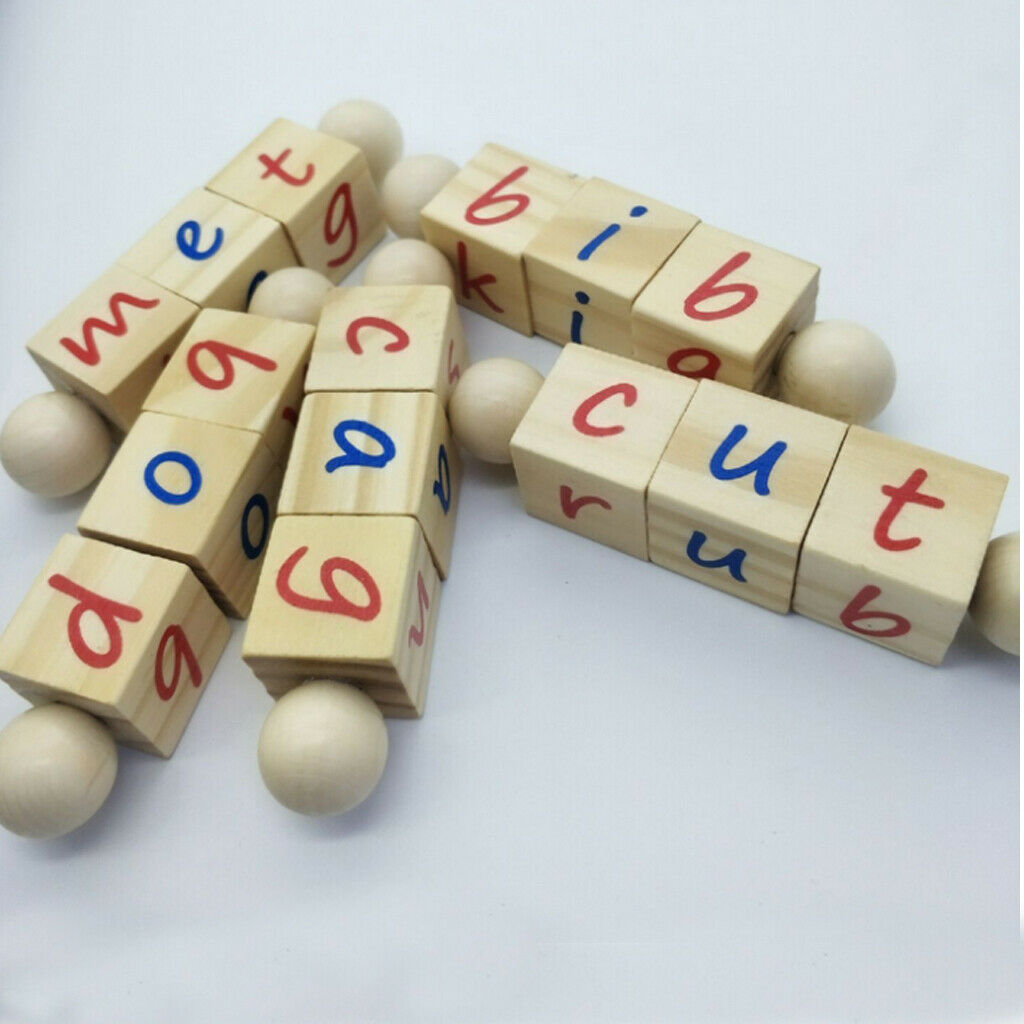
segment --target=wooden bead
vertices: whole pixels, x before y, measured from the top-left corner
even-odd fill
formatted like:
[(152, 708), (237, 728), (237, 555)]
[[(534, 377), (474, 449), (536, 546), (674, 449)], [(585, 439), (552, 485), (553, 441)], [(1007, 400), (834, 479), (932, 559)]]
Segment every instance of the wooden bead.
[(102, 418), (82, 398), (61, 392), (46, 392), (25, 400), (10, 414), (0, 430), (0, 462), (12, 479), (28, 491), (47, 497), (58, 497), (73, 494), (88, 486), (100, 475), (110, 455), (111, 441), (109, 430)]
[(331, 107), (322, 117), (318, 125), (319, 130), (349, 142), (362, 150), (370, 166), (372, 176), (379, 185), (384, 176), (401, 155), (403, 141), (401, 128), (394, 116), (383, 106), (368, 100), (348, 100)]
[(395, 241), (379, 247), (367, 262), (363, 281), (364, 285), (443, 285), (455, 289), (455, 280), (453, 270), (441, 252), (423, 240), (408, 238)]
[(463, 374), (450, 399), (449, 414), (453, 432), (461, 445), (478, 458), (491, 463), (508, 464), (512, 461), (509, 444), (512, 436), (543, 383), (544, 377), (531, 366), (516, 360), (505, 358), (492, 358), (472, 364)]
[(266, 277), (258, 286), (249, 304), (248, 313), (313, 325), (317, 324), (322, 307), (327, 296), (334, 286), (325, 276), (311, 269), (304, 267), (291, 267), (278, 270)]
[(320, 680), (307, 682), (283, 695), (267, 716), (258, 743), (258, 761), (263, 780), (274, 797), (287, 808), (306, 815), (338, 814), (351, 809), (366, 799), (375, 788), (384, 770), (388, 749), (387, 731), (381, 712), (371, 698), (349, 684)]
[(36, 838), (52, 838), (63, 835), (81, 826), (95, 814), (106, 800), (116, 776), (118, 759), (115, 743), (106, 727), (84, 711), (57, 702), (30, 709), (11, 721), (0, 733), (0, 825), (19, 835)]
[(432, 154), (420, 154), (406, 157), (398, 161), (387, 173), (381, 187), (381, 201), (385, 219), (393, 232), (400, 237), (423, 239), (420, 221), (420, 211), (447, 183), (458, 171), (458, 165), (446, 157)]
[(994, 644), (1008, 653), (1020, 655), (1020, 536), (1018, 531), (995, 538), (989, 543), (969, 609), (971, 617), (980, 631)]
[(797, 332), (784, 349), (778, 364), (779, 397), (785, 402), (854, 424), (866, 424), (879, 415), (889, 402), (895, 388), (896, 372), (892, 357), (883, 341), (869, 330), (853, 322), (835, 320), (816, 322)]

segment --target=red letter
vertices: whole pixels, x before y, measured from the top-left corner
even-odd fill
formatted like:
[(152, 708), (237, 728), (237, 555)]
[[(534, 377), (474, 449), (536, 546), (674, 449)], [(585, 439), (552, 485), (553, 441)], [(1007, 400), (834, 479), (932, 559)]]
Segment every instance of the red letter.
[[(331, 199), (326, 212), (323, 228), (325, 240), (330, 246), (337, 242), (347, 228), (350, 233), (350, 245), (340, 256), (328, 261), (328, 267), (341, 266), (350, 258), (357, 248), (358, 240), (358, 226), (349, 182), (345, 182), (338, 187)], [(336, 203), (342, 198), (344, 202), (342, 213), (336, 228), (333, 225)]]
[(358, 355), (364, 354), (358, 339), (358, 332), (365, 327), (377, 328), (392, 334), (396, 340), (385, 345), (383, 351), (396, 352), (408, 347), (410, 339), (408, 333), (396, 324), (386, 319), (374, 316), (363, 316), (352, 321), (349, 325), (346, 332), (346, 341), (351, 350)]
[[(730, 317), (743, 311), (753, 304), (758, 295), (757, 288), (750, 284), (741, 284), (719, 285), (722, 280), (732, 272), (745, 264), (752, 255), (748, 252), (740, 252), (731, 258), (687, 297), (683, 307), (684, 313), (694, 319), (709, 321)], [(700, 303), (731, 292), (739, 293), (740, 297), (732, 305), (720, 310), (708, 311), (701, 311), (696, 308)]]
[[(865, 610), (865, 606), (882, 594), (878, 586), (868, 585), (861, 589), (840, 614), (840, 622), (849, 629), (864, 636), (879, 638), (890, 638), (904, 635), (911, 631), (911, 623), (904, 617), (891, 612)], [(869, 629), (856, 625), (860, 620), (882, 619), (892, 623), (890, 627), (882, 629)]]
[[(342, 557), (332, 557), (321, 563), (319, 578), (327, 598), (312, 598), (296, 593), (290, 586), (291, 572), (309, 549), (305, 545), (296, 549), (281, 566), (276, 578), (276, 587), (279, 594), (287, 603), (304, 610), (319, 611), (343, 615), (362, 621), (371, 621), (379, 614), (382, 605), (380, 592), (373, 577), (358, 563)], [(342, 596), (335, 585), (332, 576), (335, 570), (346, 572), (362, 585), (367, 595), (367, 604), (358, 605)]]
[(573, 415), (572, 422), (577, 431), (583, 434), (596, 437), (614, 435), (622, 432), (625, 428), (621, 425), (616, 425), (605, 427), (595, 426), (589, 422), (589, 416), (597, 406), (617, 394), (622, 396), (626, 407), (631, 407), (636, 401), (638, 396), (637, 389), (632, 384), (624, 383), (612, 385), (597, 392), (586, 399), (580, 404)]
[[(197, 688), (201, 686), (203, 681), (200, 666), (181, 626), (176, 624), (168, 627), (163, 634), (157, 649), (154, 667), (154, 682), (157, 694), (161, 700), (169, 701), (176, 691), (183, 661), (187, 669), (192, 685)], [(173, 674), (169, 684), (164, 680), (163, 659), (168, 642), (173, 642)]]
[(419, 612), (419, 625), (410, 625), (408, 636), (410, 645), (422, 646), (425, 633), (424, 609), (429, 609), (429, 598), (423, 576), (421, 571), (417, 573), (417, 592)]
[(129, 305), (143, 309), (150, 309), (159, 304), (160, 299), (145, 300), (123, 292), (116, 292), (110, 298), (108, 303), (112, 319), (109, 323), (97, 317), (89, 317), (84, 321), (82, 329), (84, 346), (69, 337), (62, 337), (58, 343), (85, 364), (92, 366), (98, 364), (100, 357), (95, 341), (95, 332), (101, 331), (115, 337), (123, 337), (127, 330), (127, 325), (120, 306)]
[(493, 274), (485, 273), (469, 279), (467, 247), (463, 241), (458, 241), (457, 250), (461, 290), (464, 299), (471, 300), (473, 291), (477, 291), (481, 299), (494, 311), (498, 313), (505, 311), (485, 293), (485, 287), (496, 282), (496, 278)]
[(450, 384), (454, 384), (459, 380), (461, 372), (459, 364), (453, 364), (454, 354), (454, 339), (450, 339), (448, 353), (448, 379)]
[[(518, 193), (498, 194), (500, 189), (509, 185), (527, 173), (528, 166), (522, 165), (511, 172), (471, 203), (465, 212), (464, 217), (467, 222), (480, 226), (500, 223), (514, 218), (527, 209), (530, 200), (526, 194)], [(502, 202), (511, 202), (513, 206), (505, 212), (487, 217), (479, 216), (478, 211)]]
[[(667, 367), (671, 372), (694, 379), (715, 379), (721, 364), (720, 358), (710, 351), (700, 348), (682, 348), (670, 354), (666, 363)], [(699, 357), (705, 359), (705, 366), (692, 370), (683, 369), (682, 364), (685, 360), (692, 357)]]
[(272, 174), (278, 177), (289, 185), (298, 187), (306, 184), (312, 179), (314, 172), (314, 167), (313, 163), (307, 163), (305, 171), (302, 177), (297, 177), (284, 170), (282, 162), (290, 156), (292, 151), (290, 147), (283, 150), (277, 158), (272, 158), (266, 154), (259, 154), (258, 159), (265, 169), (261, 176), (262, 179), (266, 179)]
[[(117, 619), (121, 618), (128, 622), (138, 622), (142, 617), (142, 612), (135, 608), (106, 598), (75, 583), (62, 574), (54, 574), (47, 580), (50, 586), (77, 601), (68, 618), (67, 633), (73, 651), (82, 662), (91, 667), (100, 669), (108, 667), (118, 661), (123, 649), (123, 640)], [(93, 612), (99, 619), (107, 633), (109, 645), (105, 652), (99, 652), (89, 647), (81, 631), (81, 618), (87, 612)]]
[[(277, 363), (273, 360), (255, 353), (215, 340), (207, 340), (192, 344), (186, 356), (187, 367), (195, 380), (202, 386), (212, 390), (222, 390), (227, 388), (234, 382), (235, 376), (234, 366), (231, 360), (235, 358), (248, 363), (262, 371), (270, 372), (277, 368)], [(223, 375), (215, 378), (203, 371), (199, 365), (199, 354), (203, 351), (211, 352), (220, 367)]]
[(560, 501), (563, 512), (567, 518), (574, 520), (577, 516), (581, 508), (589, 504), (596, 504), (609, 511), (613, 508), (605, 499), (596, 496), (586, 495), (574, 499), (572, 488), (563, 484), (560, 488)]
[(874, 539), (877, 545), (889, 551), (900, 551), (913, 549), (921, 543), (921, 537), (893, 539), (889, 536), (889, 530), (898, 514), (907, 503), (919, 504), (931, 508), (939, 509), (944, 507), (945, 503), (942, 499), (919, 492), (918, 488), (927, 478), (926, 470), (920, 468), (913, 471), (904, 483), (898, 487), (883, 484), (881, 492), (892, 499), (879, 518), (874, 529)]

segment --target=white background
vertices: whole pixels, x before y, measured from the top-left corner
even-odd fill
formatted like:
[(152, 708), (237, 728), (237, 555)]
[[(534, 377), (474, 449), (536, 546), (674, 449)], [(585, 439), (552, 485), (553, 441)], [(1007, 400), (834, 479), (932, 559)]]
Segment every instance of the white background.
[[(965, 626), (941, 670), (928, 668), (794, 615), (782, 618), (526, 517), (509, 472), (469, 466), (450, 581), (444, 587), (428, 711), (422, 722), (392, 723), (390, 764), (374, 798), (346, 817), (306, 821), (276, 806), (259, 781), (254, 745), (270, 700), (239, 659), (239, 625), (176, 756), (168, 763), (127, 751), (109, 804), (78, 834), (44, 845), (0, 834), (0, 1022), (653, 1021), (942, 1021), (1019, 1019), (1024, 1002), (1018, 933), (1018, 665)], [(9, 354), (0, 383), (0, 414), (45, 384), (20, 346), (189, 189), (203, 183), (276, 115), (312, 125), (333, 101), (367, 95), (392, 108), (404, 126), (408, 152), (440, 151), (463, 163), (487, 139), (620, 183), (823, 266), (818, 316), (859, 319), (888, 339), (899, 368), (899, 387), (879, 429), (1012, 476), (996, 532), (1018, 528), (1018, 15), (1013, 3), (416, 3), (4, 3), (0, 7), (0, 335)], [(0, 478), (0, 621), (6, 622), (61, 533), (73, 530), (82, 499), (43, 503)], [(546, 371), (558, 350), (465, 313), (472, 356), (518, 355)], [(0, 721), (24, 706), (3, 687)]]

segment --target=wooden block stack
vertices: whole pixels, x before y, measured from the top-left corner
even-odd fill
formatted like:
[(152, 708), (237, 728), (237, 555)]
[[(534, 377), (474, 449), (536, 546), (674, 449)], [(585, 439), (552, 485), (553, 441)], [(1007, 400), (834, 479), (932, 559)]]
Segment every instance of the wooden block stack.
[(778, 612), (795, 611), (931, 664), (941, 662), (968, 606), (1007, 481), (1005, 476), (708, 379), (696, 383), (615, 355), (570, 345), (564, 350), (512, 438), (512, 456), (525, 508), (532, 514)]
[(279, 506), (243, 647), (243, 657), (271, 694), (277, 697), (308, 679), (325, 678), (357, 683), (388, 716), (419, 716), (423, 711), (441, 581), (448, 573), (461, 470), (444, 411), (448, 395), (466, 362), (465, 343), (450, 289), (439, 286), (341, 288), (328, 299), (318, 324), (292, 456), (286, 470)]

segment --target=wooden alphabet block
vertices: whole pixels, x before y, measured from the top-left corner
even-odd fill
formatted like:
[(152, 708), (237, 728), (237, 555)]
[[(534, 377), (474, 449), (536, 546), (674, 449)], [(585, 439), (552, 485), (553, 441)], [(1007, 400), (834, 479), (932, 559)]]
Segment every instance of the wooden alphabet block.
[(189, 194), (148, 232), (118, 261), (120, 265), (155, 282), (200, 306), (243, 311), (255, 287), (263, 277), (275, 270), (296, 264), (296, 257), (280, 224), (240, 204), (198, 188)]
[(679, 423), (649, 484), (647, 505), (650, 557), (656, 564), (779, 612), (789, 611), (801, 544), (847, 429), (843, 423), (768, 398), (703, 379)]
[(81, 708), (105, 721), (117, 741), (159, 756), (171, 756), (230, 635), (229, 624), (192, 573), (179, 563), (81, 537), (64, 535), (0, 638), (0, 676), (33, 705), (58, 701)]
[(524, 505), (530, 514), (645, 560), (648, 556), (645, 498), (649, 481), (674, 430), (697, 387), (693, 381), (611, 354), (572, 345), (565, 347), (511, 439), (511, 454)]
[(698, 222), (697, 217), (599, 179), (590, 179), (563, 205), (526, 246), (524, 257), (534, 331), (558, 343), (576, 342), (625, 356), (632, 356), (631, 312), (634, 299), (671, 254)]
[(325, 678), (353, 682), (365, 689), (387, 715), (413, 718), (423, 713), (441, 585), (419, 524), (409, 516), (280, 516), (275, 523), (242, 649), (242, 658), (275, 698), (309, 678)]
[(457, 280), (456, 297), (461, 304), (527, 335), (534, 333), (522, 257), (526, 247), (540, 229), (583, 183), (577, 176), (493, 144), (486, 144), (422, 210), (421, 221), (425, 240), (443, 252), (454, 268)]
[(633, 354), (636, 359), (693, 377), (711, 379), (761, 393), (769, 388), (775, 358), (786, 337), (813, 320), (819, 273), (816, 266), (702, 223), (693, 229), (640, 294), (633, 307)]
[(138, 416), (143, 400), (198, 312), (197, 306), (149, 280), (115, 265), (80, 294), (71, 304), (28, 341), (27, 348), (55, 388), (82, 396), (122, 432), (128, 430)]
[(462, 469), (443, 409), (434, 394), (425, 392), (311, 393), (303, 403), (293, 448), (281, 490), (279, 509), (281, 515), (361, 514), (366, 515), (410, 515), (418, 521), (443, 579), (448, 571)]
[(385, 227), (377, 193), (364, 153), (357, 147), (333, 136), (281, 119), (276, 120), (207, 184), (207, 189), (281, 222), (302, 265), (316, 270), (335, 282), (340, 281), (384, 235)]
[(451, 289), (443, 286), (341, 287), (327, 298), (317, 329), (305, 387), (308, 392), (375, 391), (432, 391), (444, 406), (468, 361), (465, 338)]
[(282, 473), (269, 449), (257, 433), (154, 412), (143, 412), (124, 441), (81, 514), (78, 524), (79, 533), (187, 563), (229, 615), (244, 617), (250, 607)]
[(803, 545), (792, 606), (797, 612), (930, 664), (940, 664), (954, 637), (970, 601), (1007, 481), (1005, 476), (854, 425), (850, 428)]
[(168, 414), (257, 432), (283, 465), (291, 443), (302, 398), (302, 377), (312, 344), (313, 328), (309, 325), (222, 310), (202, 310), (143, 405), (146, 411)]

